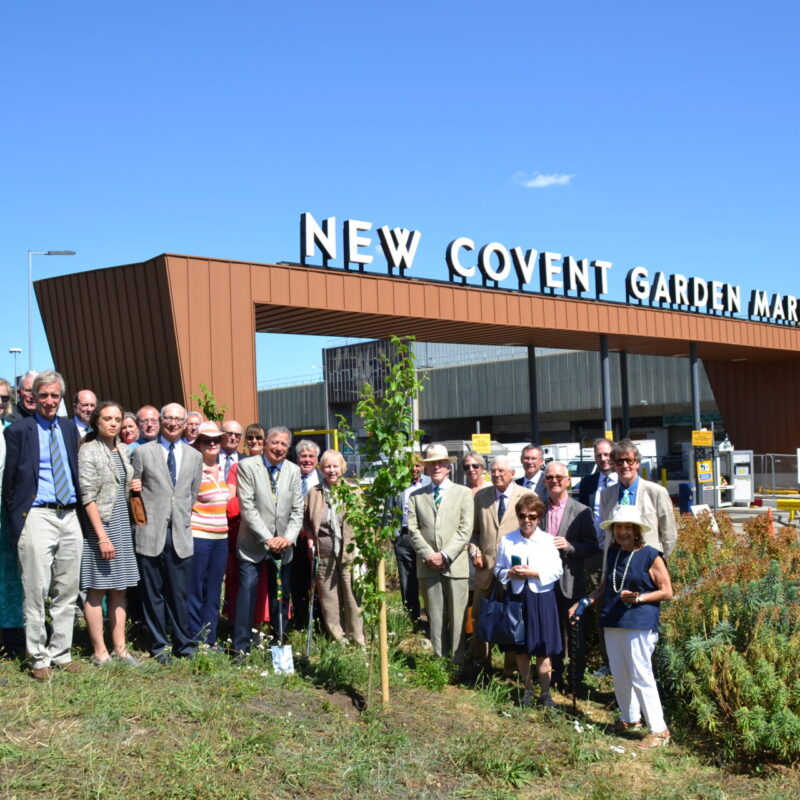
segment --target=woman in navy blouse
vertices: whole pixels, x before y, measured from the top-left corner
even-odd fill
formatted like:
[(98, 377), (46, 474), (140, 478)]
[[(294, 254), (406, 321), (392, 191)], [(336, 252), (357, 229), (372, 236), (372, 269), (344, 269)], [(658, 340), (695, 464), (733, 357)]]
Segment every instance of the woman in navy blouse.
[(636, 746), (647, 750), (668, 744), (671, 735), (666, 725), (652, 667), (651, 659), (658, 637), (660, 602), (672, 599), (672, 584), (662, 555), (656, 548), (643, 544), (643, 535), (650, 527), (642, 522), (639, 512), (634, 505), (617, 505), (610, 519), (601, 523), (601, 528), (612, 531), (614, 539), (606, 554), (604, 578), (594, 591), (570, 609), (570, 616), (580, 616), (588, 606), (602, 599), (600, 622), (605, 631), (605, 639), (616, 698), (620, 709), (620, 718), (613, 731), (619, 733), (640, 729), (643, 715), (651, 732)]

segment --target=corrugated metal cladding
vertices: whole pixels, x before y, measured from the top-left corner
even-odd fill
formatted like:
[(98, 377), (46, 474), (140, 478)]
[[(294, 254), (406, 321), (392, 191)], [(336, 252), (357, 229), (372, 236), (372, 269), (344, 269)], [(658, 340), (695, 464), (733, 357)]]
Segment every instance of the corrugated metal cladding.
[[(733, 441), (758, 452), (792, 452), (800, 443), (800, 423), (792, 401), (800, 380), (800, 328), (571, 297), (549, 296), (308, 266), (263, 264), (165, 254), (145, 262), (37, 281), (36, 291), (55, 364), (65, 375), (71, 388), (92, 388), (133, 408), (147, 401), (156, 405), (177, 400), (194, 407), (191, 396), (204, 381), (237, 419), (254, 419), (257, 409), (254, 331), (387, 338), (391, 335), (414, 336), (424, 341), (598, 350), (600, 334), (607, 334), (610, 351), (663, 356), (688, 355), (689, 342), (697, 342), (698, 356), (704, 360)], [(519, 392), (518, 386), (507, 386), (503, 392)]]
[[(420, 419), (439, 419), (521, 414), (529, 414), (527, 359), (513, 359), (508, 361), (463, 365), (426, 370), (425, 389), (420, 397)], [(581, 351), (536, 357), (539, 413), (561, 412), (567, 420), (574, 412), (596, 410), (599, 416), (602, 403), (598, 354)], [(691, 398), (688, 359), (628, 355), (629, 402), (633, 408), (643, 405), (689, 405)], [(613, 407), (621, 406), (619, 354), (611, 354), (610, 358)], [(714, 401), (714, 396), (701, 364), (701, 401)]]
[(325, 382), (316, 383), (259, 391), (258, 396), (258, 420), (267, 428), (276, 425), (283, 425), (292, 429), (327, 429)]

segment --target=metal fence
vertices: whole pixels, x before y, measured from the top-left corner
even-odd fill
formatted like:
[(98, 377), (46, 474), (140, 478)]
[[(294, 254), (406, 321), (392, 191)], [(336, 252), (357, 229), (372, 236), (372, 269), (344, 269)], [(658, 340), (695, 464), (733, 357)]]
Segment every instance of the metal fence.
[(765, 494), (769, 495), (782, 494), (798, 494), (797, 454), (754, 454), (754, 490), (756, 494)]

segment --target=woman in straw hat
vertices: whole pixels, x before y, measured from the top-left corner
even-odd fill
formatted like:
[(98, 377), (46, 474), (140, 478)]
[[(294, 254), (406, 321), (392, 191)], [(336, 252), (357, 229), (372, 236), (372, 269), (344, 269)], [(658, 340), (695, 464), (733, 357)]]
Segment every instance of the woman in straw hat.
[(670, 577), (662, 555), (656, 548), (644, 544), (643, 536), (650, 528), (641, 519), (638, 509), (632, 505), (617, 505), (610, 519), (601, 523), (601, 527), (612, 532), (614, 539), (607, 552), (603, 580), (594, 591), (570, 609), (570, 617), (579, 617), (589, 605), (601, 600), (600, 624), (605, 630), (605, 639), (617, 702), (620, 709), (620, 719), (614, 727), (614, 732), (621, 733), (641, 729), (643, 714), (650, 732), (636, 747), (647, 750), (666, 745), (671, 737), (666, 725), (652, 667), (651, 659), (658, 637), (660, 602), (673, 597)]

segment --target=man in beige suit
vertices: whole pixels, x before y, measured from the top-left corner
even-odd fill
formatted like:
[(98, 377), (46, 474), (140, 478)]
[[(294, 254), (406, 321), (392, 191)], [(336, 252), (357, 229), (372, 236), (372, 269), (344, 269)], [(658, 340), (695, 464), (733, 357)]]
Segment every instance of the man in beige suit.
[(422, 460), (432, 482), (411, 494), (408, 503), (408, 528), (410, 541), (417, 554), (417, 576), (422, 589), (430, 627), (430, 637), (434, 654), (439, 657), (452, 655), (454, 663), (461, 664), (464, 658), (463, 625), (468, 599), (469, 566), (465, 549), (470, 537), (473, 517), (473, 500), (471, 491), (450, 481), (451, 461), (444, 445), (433, 444), (427, 447)]
[[(492, 485), (477, 492), (474, 498), (474, 508), (473, 529), (469, 552), (475, 571), (475, 586), (472, 610), (473, 618), (477, 624), (481, 600), (489, 595), (493, 580), (493, 574), (499, 543), (503, 536), (518, 528), (516, 506), (520, 498), (533, 492), (514, 482), (514, 472), (507, 457), (501, 456), (494, 459), (490, 472)], [(480, 666), (490, 667), (490, 646), (475, 635), (472, 641), (472, 657)], [(511, 659), (507, 659), (507, 666), (513, 670), (516, 661), (510, 652)]]

